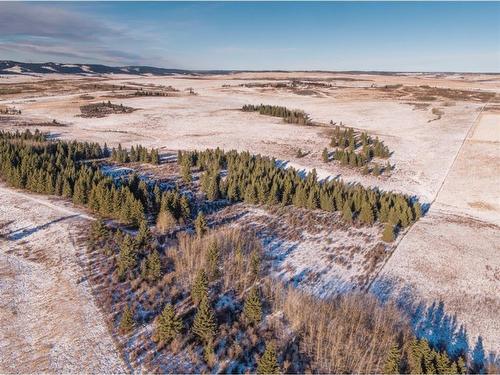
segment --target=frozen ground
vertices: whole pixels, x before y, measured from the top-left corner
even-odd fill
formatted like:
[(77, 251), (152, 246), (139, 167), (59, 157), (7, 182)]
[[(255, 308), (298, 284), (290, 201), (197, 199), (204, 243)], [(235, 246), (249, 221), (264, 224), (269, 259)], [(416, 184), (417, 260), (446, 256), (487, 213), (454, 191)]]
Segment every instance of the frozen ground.
[(481, 116), (469, 134), (439, 194), (428, 215), (416, 223), (403, 239), (374, 284), (373, 289), (378, 293), (396, 296), (410, 294), (415, 301), (437, 302), (442, 301), (448, 314), (456, 314), (459, 322), (466, 325), (472, 344), (480, 334), (484, 339), (486, 349), (499, 352), (500, 348), (500, 192), (500, 144), (497, 137), (500, 132), (500, 115), (487, 113)]
[[(175, 97), (123, 97), (124, 92), (75, 88), (79, 83), (88, 84), (91, 79), (79, 77), (68, 78), (67, 90), (41, 82), (42, 78), (12, 76), (0, 79), (0, 84), (21, 84), (48, 86), (46, 91), (0, 95), (0, 104), (12, 105), (24, 111), (22, 116), (11, 116), (0, 124), (3, 129), (24, 129), (16, 121), (46, 122), (54, 119), (68, 126), (43, 128), (62, 138), (104, 142), (128, 146), (139, 143), (165, 152), (179, 149), (232, 148), (270, 155), (300, 169), (316, 168), (320, 177), (339, 176), (347, 180), (415, 195), (424, 203), (434, 202), (427, 216), (417, 223), (402, 240), (383, 267), (375, 266), (374, 273), (380, 271), (372, 289), (393, 295), (410, 292), (415, 301), (429, 304), (443, 300), (447, 314), (457, 314), (457, 319), (466, 324), (472, 342), (481, 333), (488, 350), (499, 350), (500, 251), (499, 143), (500, 125), (499, 103), (500, 75), (438, 74), (416, 74), (394, 75), (309, 73), (242, 73), (231, 75), (195, 77), (105, 77), (90, 82), (130, 85), (170, 85), (181, 90), (192, 87), (198, 95)], [(281, 119), (238, 111), (242, 104), (273, 104), (306, 110), (315, 121), (327, 124), (331, 120), (364, 130), (380, 137), (394, 152), (389, 161), (397, 166), (390, 177), (361, 176), (359, 172), (321, 161), (321, 151), (329, 144), (328, 126), (304, 127), (282, 123)], [(353, 233), (337, 231), (327, 234), (315, 234), (296, 243), (288, 241), (291, 251), (281, 254), (282, 248), (273, 247), (284, 257), (281, 277), (296, 282), (296, 275), (307, 275), (306, 283), (311, 291), (321, 295), (341, 275), (350, 278), (362, 269), (363, 254), (376, 243), (374, 233), (366, 233), (365, 246), (350, 259), (354, 262), (350, 269), (341, 270), (343, 266), (329, 257), (336, 245), (328, 240), (350, 243)], [(80, 105), (104, 100), (119, 103), (139, 109), (131, 114), (118, 114), (99, 119), (77, 117)], [(328, 88), (312, 86), (304, 90), (281, 89), (270, 87), (242, 87), (240, 84), (284, 82), (292, 79), (307, 80), (334, 85)], [(498, 93), (488, 101), (459, 93), (441, 96), (432, 92), (435, 87), (479, 93)], [(298, 160), (295, 155), (298, 148), (310, 154)], [(315, 280), (310, 270), (319, 271)], [(80, 97), (83, 93), (91, 95), (92, 99)], [(403, 84), (403, 89), (390, 87)]]
[[(39, 94), (31, 92), (0, 96), (0, 104), (14, 105), (23, 111), (23, 117), (38, 121), (50, 121), (54, 119), (69, 126), (65, 127), (46, 128), (67, 139), (82, 139), (129, 146), (138, 143), (163, 150), (220, 148), (244, 150), (265, 154), (293, 162), (305, 168), (316, 168), (335, 176), (340, 175), (345, 179), (417, 195), (426, 203), (433, 199), (467, 131), (484, 104), (482, 100), (465, 98), (455, 100), (438, 96), (404, 93), (394, 89), (382, 89), (387, 85), (404, 84), (410, 90), (419, 85), (492, 92), (500, 92), (500, 77), (495, 75), (486, 76), (474, 75), (419, 75), (409, 76), (356, 74), (298, 73), (243, 73), (231, 75), (194, 77), (107, 77), (98, 81), (79, 78), (55, 85), (42, 80), (33, 88), (39, 90)], [(370, 132), (380, 137), (394, 152), (390, 160), (396, 167), (391, 178), (364, 177), (335, 163), (322, 163), (321, 152), (329, 144), (328, 127), (303, 127), (283, 123), (281, 119), (238, 111), (242, 104), (265, 103), (302, 109), (309, 113), (313, 120), (327, 124), (331, 120)], [(174, 97), (127, 97), (123, 91), (103, 91), (100, 86), (93, 92), (88, 83), (109, 84), (156, 88), (160, 85), (177, 87), (183, 93), (191, 86), (198, 95)], [(80, 105), (105, 100), (139, 109), (131, 114), (118, 114), (99, 119), (78, 117)], [(334, 85), (326, 88), (313, 86), (307, 90), (280, 89), (272, 87), (240, 87), (241, 84), (262, 84), (292, 80), (297, 79)], [(296, 155), (298, 148), (310, 153), (305, 157), (297, 160)], [(432, 111), (434, 107), (444, 113), (438, 121)], [(15, 78), (1, 79), (0, 83), (17, 82)], [(30, 77), (25, 79), (30, 86), (37, 81)], [(82, 99), (82, 93), (90, 94), (93, 99)], [(77, 90), (79, 83), (85, 88)]]
[(96, 305), (81, 265), (85, 260), (83, 250), (79, 244), (79, 226), (88, 224), (87, 216), (58, 203), (52, 203), (45, 198), (19, 193), (0, 186), (0, 292), (1, 298), (0, 309), (0, 373), (110, 373), (125, 372), (126, 368), (109, 334), (100, 311)]

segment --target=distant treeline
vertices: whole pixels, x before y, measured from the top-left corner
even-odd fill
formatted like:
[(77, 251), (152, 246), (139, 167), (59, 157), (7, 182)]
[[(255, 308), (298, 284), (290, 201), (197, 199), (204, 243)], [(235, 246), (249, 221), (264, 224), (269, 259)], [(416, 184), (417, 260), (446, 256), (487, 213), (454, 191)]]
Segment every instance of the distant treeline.
[[(340, 211), (345, 221), (351, 223), (355, 220), (370, 225), (377, 221), (387, 224), (385, 239), (393, 240), (397, 229), (407, 227), (420, 218), (422, 213), (420, 204), (406, 195), (366, 188), (359, 184), (354, 185), (338, 180), (319, 182), (315, 170), (304, 178), (293, 168), (283, 169), (277, 167), (274, 159), (258, 155), (254, 156), (246, 152), (239, 153), (235, 151), (226, 152), (217, 149), (200, 152), (179, 152), (178, 158), (179, 164), (194, 166), (205, 171), (201, 178), (201, 187), (210, 200), (222, 198), (232, 201), (242, 201), (252, 204), (270, 204), (293, 205), (299, 207), (329, 211)], [(221, 170), (228, 170), (225, 179), (221, 178)]]
[(132, 146), (129, 151), (123, 149), (120, 143), (117, 149), (113, 148), (111, 154), (111, 160), (122, 163), (135, 162), (149, 163), (157, 165), (160, 164), (160, 160), (158, 150), (154, 149), (149, 150), (141, 145), (137, 145), (136, 147)]
[(0, 108), (0, 114), (13, 115), (21, 115), (22, 111), (15, 108), (9, 107), (3, 108), (5, 109)]
[(261, 104), (259, 105), (245, 105), (242, 107), (242, 111), (247, 112), (254, 112), (258, 111), (260, 114), (283, 118), (284, 122), (302, 125), (311, 125), (312, 123), (310, 119), (308, 114), (300, 110), (291, 110), (285, 107), (279, 106), (265, 105)]
[(88, 104), (80, 106), (80, 110), (82, 114), (81, 117), (103, 117), (109, 114), (130, 113), (134, 111), (135, 109), (131, 107), (123, 106), (123, 104), (118, 105), (111, 103), (109, 100), (108, 102), (96, 103)]
[(177, 95), (174, 93), (180, 91), (175, 89), (169, 92), (157, 91), (151, 91), (139, 90), (134, 93), (135, 96), (147, 96), (166, 97), (173, 96)]

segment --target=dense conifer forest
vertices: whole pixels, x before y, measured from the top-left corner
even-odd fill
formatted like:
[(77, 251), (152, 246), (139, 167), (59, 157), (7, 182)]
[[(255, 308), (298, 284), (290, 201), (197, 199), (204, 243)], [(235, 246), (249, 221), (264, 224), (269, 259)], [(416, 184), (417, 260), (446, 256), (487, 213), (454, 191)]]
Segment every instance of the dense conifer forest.
[(134, 175), (117, 181), (101, 172), (98, 164), (91, 161), (109, 156), (109, 152), (96, 143), (79, 142), (49, 141), (46, 136), (38, 131), (32, 134), (29, 130), (23, 133), (0, 133), (0, 170), (3, 179), (10, 185), (39, 193), (56, 195), (71, 199), (76, 204), (84, 205), (103, 217), (113, 218), (124, 224), (137, 226), (145, 220), (155, 220), (159, 215), (164, 218), (164, 211), (170, 214), (174, 223), (181, 219), (187, 219), (189, 215), (189, 201), (176, 190), (162, 192), (157, 183), (149, 184)]
[[(242, 201), (252, 204), (289, 205), (311, 209), (319, 209), (332, 212), (339, 211), (346, 222), (351, 223), (356, 220), (366, 225), (372, 225), (377, 221), (385, 224), (393, 234), (409, 226), (421, 217), (422, 210), (419, 202), (406, 195), (366, 188), (359, 184), (347, 184), (340, 180), (318, 181), (315, 170), (304, 178), (293, 168), (281, 169), (277, 167), (274, 159), (261, 156), (253, 156), (247, 152), (239, 153), (235, 151), (226, 152), (217, 149), (198, 152), (179, 152), (178, 159), (184, 170), (188, 170), (192, 166), (204, 171), (201, 177), (201, 187), (210, 201), (222, 198), (235, 202)], [(225, 179), (220, 178), (223, 170), (227, 172)], [(394, 237), (386, 236), (387, 240)]]

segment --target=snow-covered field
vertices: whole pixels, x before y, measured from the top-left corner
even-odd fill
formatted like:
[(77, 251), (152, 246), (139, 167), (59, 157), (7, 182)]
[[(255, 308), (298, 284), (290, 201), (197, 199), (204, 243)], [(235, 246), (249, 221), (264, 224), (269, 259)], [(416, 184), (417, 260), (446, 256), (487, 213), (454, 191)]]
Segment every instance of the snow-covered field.
[(57, 201), (51, 203), (47, 198), (16, 192), (0, 185), (0, 292), (1, 298), (0, 309), (0, 373), (111, 373), (126, 372), (126, 367), (109, 334), (102, 315), (95, 303), (82, 266), (86, 262), (83, 248), (79, 241), (79, 226), (88, 225), (88, 216)]
[(451, 315), (456, 314), (459, 321), (467, 327), (472, 344), (480, 334), (484, 339), (486, 348), (495, 351), (500, 349), (500, 202), (500, 144), (497, 137), (500, 132), (500, 115), (484, 114), (470, 132), (439, 194), (428, 215), (416, 223), (405, 237), (384, 268), (373, 288), (377, 293), (397, 295), (410, 293), (416, 301), (424, 301), (429, 304), (438, 301), (444, 301), (446, 312)]
[[(139, 143), (145, 146), (159, 148), (161, 152), (189, 149), (216, 148), (247, 150), (275, 157), (299, 169), (309, 170), (316, 168), (320, 177), (332, 176), (414, 195), (424, 203), (432, 203), (429, 213), (409, 231), (385, 264), (372, 288), (378, 291), (382, 282), (390, 285), (390, 294), (410, 292), (415, 301), (429, 304), (442, 299), (447, 314), (456, 314), (459, 321), (466, 324), (472, 343), (478, 335), (483, 335), (488, 350), (500, 350), (500, 314), (500, 282), (499, 245), (500, 241), (499, 150), (500, 118), (499, 105), (500, 75), (442, 74), (416, 74), (394, 75), (309, 73), (290, 73), (241, 73), (230, 75), (191, 77), (153, 77), (119, 76), (102, 78), (98, 83), (172, 86), (183, 91), (191, 87), (198, 95), (171, 97), (123, 97), (123, 92), (85, 90), (93, 99), (81, 98), (81, 91), (69, 92), (47, 91), (42, 95), (30, 94), (0, 95), (0, 104), (14, 105), (22, 111), (24, 120), (43, 122), (55, 120), (68, 126), (43, 128), (62, 138), (106, 142), (111, 147), (120, 143), (127, 147)], [(363, 176), (357, 171), (321, 161), (321, 152), (329, 143), (328, 133), (330, 120), (363, 130), (379, 137), (394, 152), (389, 161), (396, 166), (391, 176)], [(291, 249), (282, 265), (282, 277), (294, 281), (293, 276), (313, 272), (319, 274), (307, 288), (323, 296), (341, 276), (355, 275), (362, 265), (353, 265), (351, 269), (338, 272), (340, 265), (330, 260), (327, 249), (352, 240), (347, 233), (316, 234), (297, 243), (289, 243)], [(279, 105), (304, 110), (324, 126), (307, 127), (283, 123), (281, 119), (238, 111), (242, 105), (259, 103)], [(494, 92), (498, 95), (489, 101), (460, 97), (451, 99), (434, 95), (399, 95), (397, 90), (383, 87), (400, 84), (412, 88), (425, 86), (481, 92)], [(133, 113), (112, 115), (99, 119), (78, 117), (80, 105), (104, 100), (137, 108)], [(334, 85), (330, 88), (316, 87), (301, 91), (268, 87), (243, 87), (238, 85), (253, 83), (271, 83), (290, 79), (313, 80)], [(9, 76), (0, 79), (0, 83), (18, 84), (24, 81), (31, 84), (43, 78)], [(374, 243), (375, 233), (367, 233), (366, 248)], [(24, 129), (5, 121), (3, 129)], [(310, 154), (302, 158), (295, 157), (299, 148)], [(443, 113), (438, 119), (433, 108)], [(86, 79), (74, 77), (84, 83)]]
[[(370, 88), (401, 82), (410, 85), (430, 85), (489, 91), (500, 91), (500, 78), (496, 76), (477, 82), (482, 76), (469, 76), (464, 79), (453, 77), (350, 75), (308, 73), (270, 74), (242, 73), (228, 76), (186, 77), (134, 77), (106, 79), (98, 83), (156, 85), (171, 86), (183, 90), (192, 87), (198, 95), (174, 97), (115, 97), (124, 94), (118, 90), (114, 93), (100, 91), (92, 92), (93, 100), (82, 99), (79, 94), (47, 92), (42, 96), (23, 99), (22, 94), (0, 98), (0, 104), (15, 104), (27, 117), (41, 121), (57, 121), (70, 126), (51, 129), (62, 138), (106, 142), (110, 145), (122, 144), (128, 146), (139, 143), (164, 150), (217, 148), (247, 150), (294, 162), (300, 166), (319, 169), (333, 176), (341, 175), (345, 179), (417, 195), (426, 203), (433, 199), (464, 137), (484, 103), (472, 100), (464, 101), (437, 99), (419, 108), (414, 105), (420, 103), (410, 96), (393, 98), (392, 93)], [(394, 152), (390, 160), (396, 167), (391, 178), (362, 177), (357, 173), (333, 163), (322, 163), (321, 152), (330, 143), (326, 133), (329, 127), (304, 127), (283, 123), (282, 119), (239, 111), (242, 105), (260, 103), (279, 105), (306, 110), (313, 120), (328, 124), (330, 120), (367, 131), (380, 137)], [(250, 87), (239, 87), (240, 84), (273, 82), (284, 78), (336, 80), (334, 88), (314, 88), (315, 95), (303, 95), (289, 89)], [(139, 109), (127, 115), (118, 114), (99, 119), (78, 117), (80, 105), (106, 100)], [(434, 107), (444, 112), (440, 120), (431, 121), (437, 117), (431, 112)], [(310, 153), (304, 158), (296, 159), (297, 148)], [(342, 79), (363, 79), (360, 81), (342, 81)]]

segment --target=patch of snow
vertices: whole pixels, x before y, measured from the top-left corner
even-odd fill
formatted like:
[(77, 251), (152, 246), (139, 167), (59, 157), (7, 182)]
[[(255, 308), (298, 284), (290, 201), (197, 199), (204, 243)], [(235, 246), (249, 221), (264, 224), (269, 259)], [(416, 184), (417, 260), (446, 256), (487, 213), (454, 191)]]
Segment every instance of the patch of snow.
[(9, 68), (3, 69), (5, 71), (16, 73), (22, 73), (23, 71), (21, 67), (17, 65), (14, 66)]
[(126, 176), (132, 173), (133, 173), (133, 169), (125, 167), (118, 167), (111, 165), (106, 165), (101, 167), (101, 171), (104, 175), (109, 176), (114, 178)]
[(42, 68), (56, 72), (58, 71), (52, 67), (48, 66), (42, 66)]

